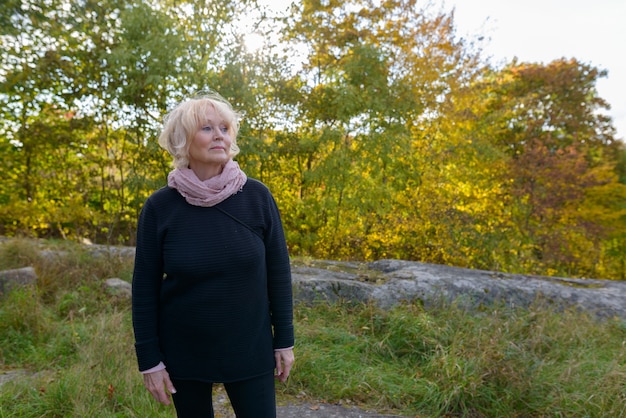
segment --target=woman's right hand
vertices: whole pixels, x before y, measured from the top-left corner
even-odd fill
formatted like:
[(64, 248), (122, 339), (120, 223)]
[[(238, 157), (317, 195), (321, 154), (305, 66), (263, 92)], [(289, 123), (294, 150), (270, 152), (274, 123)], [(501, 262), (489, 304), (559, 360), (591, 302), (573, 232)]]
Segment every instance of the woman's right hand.
[(165, 369), (144, 374), (144, 385), (156, 400), (164, 405), (168, 405), (171, 403), (169, 394), (177, 393), (170, 379), (167, 371)]

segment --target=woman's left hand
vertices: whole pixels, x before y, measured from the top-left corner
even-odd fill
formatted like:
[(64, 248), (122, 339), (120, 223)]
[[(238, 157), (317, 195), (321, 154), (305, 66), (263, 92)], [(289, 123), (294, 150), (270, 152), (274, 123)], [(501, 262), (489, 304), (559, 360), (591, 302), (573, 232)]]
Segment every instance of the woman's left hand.
[(275, 377), (281, 382), (285, 382), (289, 376), (290, 372), (295, 360), (294, 357), (293, 349), (288, 349), (284, 350), (274, 351), (276, 367), (276, 372)]

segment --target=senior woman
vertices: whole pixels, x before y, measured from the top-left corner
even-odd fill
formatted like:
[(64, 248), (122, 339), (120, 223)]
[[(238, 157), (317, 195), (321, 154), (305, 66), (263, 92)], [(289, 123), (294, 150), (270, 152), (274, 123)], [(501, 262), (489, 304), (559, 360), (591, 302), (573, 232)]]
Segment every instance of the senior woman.
[(233, 158), (239, 151), (236, 142), (240, 116), (222, 96), (212, 94), (182, 102), (166, 116), (158, 143), (173, 156), (175, 169), (168, 175), (168, 185), (153, 193), (144, 204), (138, 223), (136, 253), (134, 269), (132, 307), (136, 354), (145, 385), (156, 400), (167, 405), (172, 397), (178, 418), (214, 416), (211, 395), (213, 383), (223, 383), (237, 418), (273, 418), (276, 414), (274, 379), (285, 382), (294, 362), (294, 344), (292, 294), (290, 264), (280, 215), (271, 193), (264, 184), (245, 175)]

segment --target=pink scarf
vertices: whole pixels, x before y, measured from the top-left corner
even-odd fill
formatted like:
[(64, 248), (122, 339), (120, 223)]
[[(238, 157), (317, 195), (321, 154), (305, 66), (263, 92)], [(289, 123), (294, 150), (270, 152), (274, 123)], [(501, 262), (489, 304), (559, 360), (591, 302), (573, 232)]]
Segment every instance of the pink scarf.
[(225, 165), (221, 174), (204, 181), (199, 180), (193, 171), (188, 168), (181, 169), (177, 168), (170, 172), (168, 176), (168, 183), (169, 187), (177, 189), (189, 204), (196, 206), (208, 207), (213, 206), (221, 202), (240, 191), (243, 187), (247, 180), (246, 174), (240, 169), (238, 164), (234, 160), (229, 160)]

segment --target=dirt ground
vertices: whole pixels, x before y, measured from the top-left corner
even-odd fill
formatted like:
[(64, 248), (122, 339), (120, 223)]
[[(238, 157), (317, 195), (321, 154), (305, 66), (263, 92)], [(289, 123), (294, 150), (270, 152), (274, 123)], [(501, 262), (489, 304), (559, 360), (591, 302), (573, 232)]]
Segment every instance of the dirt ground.
[[(347, 406), (324, 403), (325, 402), (290, 402), (283, 405), (280, 401), (277, 410), (277, 418), (405, 418), (404, 416), (398, 415), (382, 415), (372, 411), (366, 411), (353, 406)], [(218, 385), (215, 389), (214, 402), (215, 418), (236, 418), (231, 408), (223, 387)]]
[(277, 418), (307, 418), (311, 417), (320, 418), (381, 418), (402, 417), (399, 415), (380, 415), (376, 413), (362, 410), (355, 407), (348, 408), (340, 405), (322, 404), (313, 404), (305, 403), (303, 404), (296, 404), (283, 406), (279, 406), (277, 410)]

